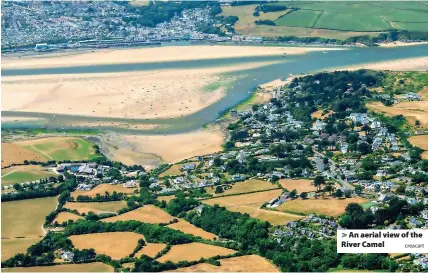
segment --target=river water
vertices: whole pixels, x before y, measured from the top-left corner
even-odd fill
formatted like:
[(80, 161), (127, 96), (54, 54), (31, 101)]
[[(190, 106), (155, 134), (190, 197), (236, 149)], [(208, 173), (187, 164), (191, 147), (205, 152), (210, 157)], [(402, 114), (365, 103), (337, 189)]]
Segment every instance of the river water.
[[(280, 78), (286, 79), (290, 74), (294, 75), (303, 74), (330, 69), (334, 67), (350, 66), (367, 63), (396, 60), (407, 58), (428, 56), (428, 45), (419, 45), (390, 48), (370, 47), (350, 48), (346, 50), (310, 52), (303, 55), (293, 55), (231, 58), (150, 63), (128, 64), (116, 64), (89, 66), (57, 67), (53, 68), (15, 69), (1, 69), (3, 76), (61, 74), (109, 73), (154, 70), (158, 69), (189, 68), (199, 68), (239, 64), (251, 62), (277, 61), (274, 64), (248, 70), (231, 73), (229, 75), (242, 75), (229, 86), (225, 96), (220, 100), (196, 113), (182, 117), (170, 119), (135, 119), (100, 117), (91, 117), (71, 115), (59, 115), (29, 112), (7, 111), (2, 111), (2, 117), (33, 117), (42, 118), (46, 120), (42, 125), (36, 122), (25, 121), (8, 123), (3, 123), (1, 128), (36, 128), (45, 127), (55, 129), (63, 128), (68, 129), (91, 129), (96, 128), (101, 130), (137, 134), (162, 134), (186, 132), (198, 129), (216, 120), (221, 114), (250, 97), (252, 91), (259, 85)], [(90, 121), (94, 124), (98, 121), (107, 122), (123, 122), (131, 125), (148, 124), (160, 125), (153, 129), (142, 130), (120, 128), (113, 126), (92, 127), (88, 126), (80, 127), (70, 126), (72, 121), (80, 123)]]

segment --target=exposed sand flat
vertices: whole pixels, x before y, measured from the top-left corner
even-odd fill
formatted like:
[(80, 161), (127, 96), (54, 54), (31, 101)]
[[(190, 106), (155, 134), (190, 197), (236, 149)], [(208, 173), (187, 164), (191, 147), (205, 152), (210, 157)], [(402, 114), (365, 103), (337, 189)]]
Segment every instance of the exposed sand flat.
[(173, 46), (146, 48), (126, 49), (109, 49), (92, 52), (86, 52), (79, 54), (62, 55), (56, 54), (43, 55), (38, 57), (30, 56), (17, 59), (16, 57), (4, 57), (2, 61), (2, 69), (48, 67), (58, 67), (82, 65), (112, 64), (121, 63), (141, 63), (160, 62), (224, 58), (279, 55), (288, 54), (301, 54), (312, 51), (337, 50), (343, 50), (343, 48), (294, 47), (278, 47), (256, 46), (207, 45), (197, 45), (195, 46)]
[(158, 165), (163, 162), (173, 163), (188, 158), (199, 155), (203, 155), (220, 151), (224, 140), (224, 136), (222, 132), (214, 130), (200, 130), (183, 134), (163, 135), (128, 135), (110, 134), (105, 136), (102, 141), (102, 146), (106, 149), (105, 153), (111, 160), (120, 161), (127, 165), (140, 164), (150, 168)]
[(183, 116), (196, 112), (215, 102), (224, 96), (226, 85), (240, 76), (223, 75), (222, 73), (244, 70), (267, 65), (274, 62), (255, 62), (230, 66), (194, 69), (159, 70), (135, 72), (58, 75), (20, 76), (2, 77), (2, 91), (2, 111), (18, 111), (91, 116), (96, 117), (143, 118), (151, 119), (156, 118), (169, 118)]
[(391, 61), (380, 62), (374, 63), (370, 63), (352, 66), (346, 67), (338, 67), (330, 69), (330, 71), (339, 70), (357, 70), (363, 68), (368, 69), (379, 70), (402, 71), (423, 71), (428, 70), (428, 57), (418, 57), (414, 58), (409, 58)]
[(14, 122), (31, 121), (41, 121), (45, 120), (40, 118), (26, 117), (11, 117), (7, 116), (9, 117), (1, 117), (1, 122), (3, 123)]
[(382, 47), (388, 48), (389, 47), (395, 47), (408, 46), (421, 45), (428, 44), (428, 42), (409, 42), (395, 41), (397, 42), (384, 43), (380, 43), (379, 46)]
[(280, 79), (277, 79), (272, 81), (264, 84), (260, 85), (260, 87), (268, 91), (272, 91), (279, 87), (280, 87), (290, 82), (292, 80), (288, 80), (284, 81)]

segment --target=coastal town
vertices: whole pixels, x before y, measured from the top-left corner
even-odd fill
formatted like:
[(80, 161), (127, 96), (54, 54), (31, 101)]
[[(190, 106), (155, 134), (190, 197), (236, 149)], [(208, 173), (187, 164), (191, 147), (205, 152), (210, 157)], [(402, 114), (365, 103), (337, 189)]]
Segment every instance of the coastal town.
[[(116, 188), (113, 193), (89, 197), (85, 194), (105, 185), (117, 186), (157, 198), (175, 198), (183, 193), (202, 202), (185, 209), (201, 215), (209, 202), (240, 194), (234, 192), (235, 187), (249, 183), (274, 186), (272, 190), (247, 190), (242, 196), (258, 193), (280, 190), (273, 198), (267, 199), (256, 209), (268, 213), (277, 213), (279, 217), (295, 212), (296, 220), (277, 221), (269, 230), (269, 236), (281, 246), (286, 238), (333, 239), (338, 230), (346, 228), (360, 228), (407, 229), (428, 227), (427, 190), (428, 162), (420, 158), (422, 151), (408, 143), (409, 132), (405, 119), (398, 117), (390, 118), (365, 111), (365, 102), (352, 103), (356, 98), (381, 99), (370, 91), (382, 82), (383, 75), (362, 70), (355, 72), (338, 72), (340, 76), (324, 73), (294, 79), (291, 83), (276, 88), (270, 101), (264, 104), (255, 104), (249, 109), (230, 111), (230, 122), (227, 127), (229, 137), (222, 152), (198, 156), (173, 164), (163, 164), (148, 172), (141, 166), (125, 166), (118, 162), (54, 163), (42, 164), (60, 177), (2, 186), (2, 200), (18, 200), (40, 192), (56, 194), (56, 184), (63, 182), (66, 177), (75, 177), (75, 194), (65, 203), (129, 199)], [(363, 206), (352, 202), (335, 217), (329, 215), (331, 207), (326, 209), (325, 213), (305, 213), (282, 209), (295, 202), (344, 201), (349, 200), (363, 201)], [(399, 264), (403, 269), (424, 270), (428, 269), (428, 259), (419, 253)], [(364, 224), (346, 218), (353, 204), (367, 217)], [(329, 77), (339, 77), (347, 83), (333, 92), (328, 83)], [(310, 190), (304, 191), (285, 186), (290, 181), (306, 183)], [(344, 94), (348, 95), (347, 105), (342, 105), (337, 101)], [(65, 226), (55, 221), (46, 225), (56, 228)], [(66, 205), (60, 211), (79, 213)], [(389, 210), (393, 207), (400, 211), (398, 219), (396, 210), (391, 216)], [(140, 207), (141, 203), (122, 211), (121, 213)], [(330, 97), (321, 104), (317, 105), (324, 96)], [(168, 208), (167, 202), (162, 201), (159, 206)], [(314, 108), (301, 107), (313, 104)], [(39, 164), (36, 162), (26, 162), (26, 164)], [(311, 96), (306, 95), (319, 90)]]
[[(428, 228), (428, 110), (427, 5), (421, 2), (261, 1), (159, 1), (121, 0), (117, 1), (2, 1), (2, 43), (1, 244), (1, 269), (6, 272), (428, 272), (428, 256), (423, 236)], [(363, 246), (385, 248), (354, 251), (359, 245), (350, 241), (356, 231), (365, 232)], [(370, 241), (370, 234), (388, 234), (383, 242)], [(404, 248), (383, 247), (398, 237)], [(412, 244), (395, 235), (411, 234)]]
[(168, 21), (149, 26), (145, 23), (138, 23), (145, 16), (138, 13), (138, 9), (132, 8), (129, 4), (113, 1), (98, 1), (81, 3), (75, 2), (26, 2), (4, 1), (2, 5), (2, 52), (21, 50), (49, 51), (63, 49), (125, 47), (151, 45), (158, 45), (162, 42), (179, 41), (192, 41), (219, 42), (232, 41), (261, 42), (260, 37), (247, 37), (226, 32), (227, 35), (203, 33), (199, 27), (219, 24), (218, 20), (211, 14), (211, 7), (186, 9), (179, 13), (178, 12)]

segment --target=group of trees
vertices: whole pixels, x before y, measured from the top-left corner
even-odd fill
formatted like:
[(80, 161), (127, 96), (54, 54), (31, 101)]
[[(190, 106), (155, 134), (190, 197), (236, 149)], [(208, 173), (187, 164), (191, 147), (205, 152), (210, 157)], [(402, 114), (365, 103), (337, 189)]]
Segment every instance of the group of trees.
[(72, 224), (67, 226), (64, 231), (64, 236), (95, 233), (127, 231), (143, 234), (147, 242), (154, 243), (168, 243), (173, 245), (193, 242), (197, 240), (197, 238), (189, 234), (185, 234), (180, 231), (154, 224), (143, 223), (138, 221), (121, 221), (114, 223), (110, 223), (95, 221), (79, 220)]
[(393, 271), (397, 269), (397, 264), (386, 255), (381, 254), (359, 255), (358, 258), (359, 264), (357, 265), (350, 262), (349, 255), (337, 254), (336, 241), (328, 239), (320, 240), (311, 240), (304, 237), (282, 237), (280, 243), (268, 236), (268, 232), (270, 227), (269, 223), (254, 219), (245, 214), (231, 212), (224, 208), (216, 205), (214, 206), (205, 206), (200, 215), (194, 211), (187, 214), (186, 219), (195, 225), (205, 230), (221, 236), (228, 239), (234, 240), (234, 246), (243, 253), (256, 253), (271, 260), (283, 271), (294, 272), (325, 272), (329, 269), (340, 265), (347, 268), (370, 269), (381, 269)]
[(69, 192), (74, 190), (77, 186), (76, 177), (74, 175), (67, 177), (66, 181), (55, 187), (50, 186), (41, 188), (30, 188), (26, 189), (19, 187), (15, 193), (11, 194), (2, 194), (1, 198), (1, 202), (13, 201), (18, 200), (31, 199), (56, 196), (65, 191)]
[(166, 209), (168, 213), (174, 216), (177, 216), (184, 212), (188, 211), (200, 204), (200, 202), (192, 197), (188, 198), (186, 198), (183, 192), (180, 192), (176, 194), (176, 198), (173, 199), (167, 204)]
[(372, 96), (367, 88), (377, 86), (382, 83), (384, 76), (383, 72), (375, 72), (364, 70), (357, 71), (338, 71), (331, 73), (320, 73), (313, 75), (306, 76), (302, 78), (296, 78), (290, 83), (289, 88), (300, 86), (303, 91), (290, 93), (288, 97), (289, 104), (288, 105), (289, 110), (301, 120), (310, 121), (312, 112), (318, 109), (334, 110), (333, 119), (339, 119), (344, 118), (349, 115), (349, 110), (356, 112), (367, 112), (363, 98)]
[(247, 174), (253, 176), (259, 173), (267, 173), (276, 169), (287, 165), (294, 169), (301, 169), (307, 168), (311, 169), (313, 167), (307, 157), (301, 156), (297, 157), (295, 156), (291, 157), (286, 157), (276, 161), (260, 161), (257, 157), (252, 157), (243, 162), (242, 163), (235, 159), (229, 160), (226, 164), (227, 171), (231, 174)]
[(123, 193), (117, 193), (115, 190), (111, 195), (107, 190), (104, 195), (100, 195), (98, 192), (94, 197), (83, 195), (78, 195), (76, 199), (77, 202), (104, 202), (115, 201), (119, 201), (124, 199), (126, 195)]
[(369, 209), (364, 210), (360, 205), (355, 203), (351, 203), (347, 206), (345, 210), (345, 214), (340, 217), (339, 221), (340, 225), (346, 228), (351, 229), (366, 229), (376, 225), (385, 225), (392, 224), (398, 221), (404, 220), (406, 216), (411, 215), (416, 215), (425, 208), (422, 203), (418, 203), (414, 205), (409, 205), (405, 200), (401, 200), (395, 197), (388, 201), (388, 206), (385, 206), (378, 209), (374, 213)]

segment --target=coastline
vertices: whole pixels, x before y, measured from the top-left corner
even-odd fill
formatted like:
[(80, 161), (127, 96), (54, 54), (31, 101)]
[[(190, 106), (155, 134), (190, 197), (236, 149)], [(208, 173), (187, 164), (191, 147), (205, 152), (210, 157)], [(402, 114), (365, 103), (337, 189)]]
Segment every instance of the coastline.
[[(103, 49), (89, 52), (85, 51), (75, 54), (60, 54), (59, 52), (50, 54), (44, 54), (37, 57), (31, 55), (20, 58), (2, 56), (2, 69), (44, 68), (66, 67), (80, 65), (85, 65), (119, 64), (146, 63), (180, 61), (205, 60), (228, 58), (273, 56), (297, 55), (315, 51), (346, 50), (346, 47), (327, 47), (293, 46), (283, 46), (243, 45), (239, 46), (229, 45), (191, 45), (189, 46), (167, 46), (140, 48), (118, 49)], [(34, 64), (34, 58), (37, 58), (37, 64)]]

